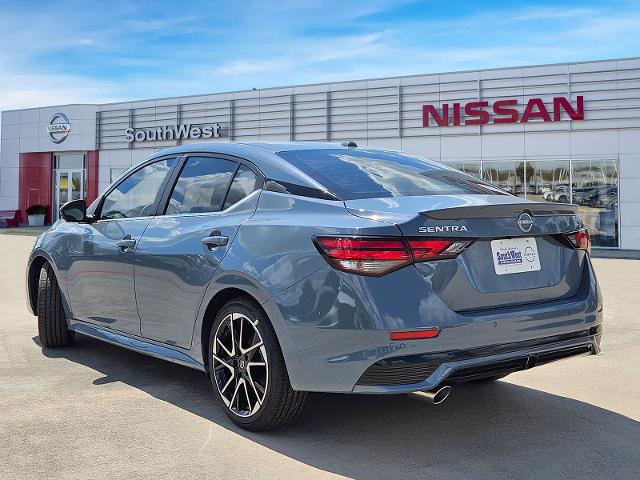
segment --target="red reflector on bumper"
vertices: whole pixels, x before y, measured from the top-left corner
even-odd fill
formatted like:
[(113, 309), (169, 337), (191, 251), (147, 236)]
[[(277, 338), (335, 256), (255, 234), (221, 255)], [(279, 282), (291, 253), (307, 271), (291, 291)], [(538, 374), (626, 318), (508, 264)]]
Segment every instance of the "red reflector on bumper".
[(424, 329), (409, 331), (394, 331), (390, 332), (390, 340), (409, 340), (420, 339), (433, 338), (438, 336), (441, 331), (437, 328), (427, 328), (429, 329)]

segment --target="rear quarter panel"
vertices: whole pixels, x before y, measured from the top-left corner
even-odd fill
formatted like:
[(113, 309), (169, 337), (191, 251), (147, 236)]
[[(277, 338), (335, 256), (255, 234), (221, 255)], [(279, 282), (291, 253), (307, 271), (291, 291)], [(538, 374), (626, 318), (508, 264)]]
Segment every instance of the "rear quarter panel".
[[(312, 243), (314, 235), (401, 235), (396, 226), (353, 216), (345, 208), (343, 202), (316, 199), (272, 192), (262, 191), (256, 213), (239, 227), (237, 235), (210, 284), (202, 302), (193, 336), (194, 353), (202, 348), (198, 334), (202, 329), (206, 307), (217, 293), (227, 288), (238, 288), (247, 292), (264, 305), (273, 297), (304, 280), (319, 270), (331, 269)], [(276, 331), (288, 364), (295, 361), (290, 352), (294, 351), (288, 333), (288, 324), (278, 312), (267, 312)]]

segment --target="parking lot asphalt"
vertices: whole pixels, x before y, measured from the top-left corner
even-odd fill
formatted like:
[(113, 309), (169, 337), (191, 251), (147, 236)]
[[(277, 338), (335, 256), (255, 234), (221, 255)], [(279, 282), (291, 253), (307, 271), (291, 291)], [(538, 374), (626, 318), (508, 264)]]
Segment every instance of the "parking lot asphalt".
[(299, 422), (280, 430), (259, 434), (245, 432), (233, 426), (215, 404), (208, 380), (199, 372), (82, 337), (69, 349), (44, 349), (38, 344), (36, 319), (26, 309), (24, 299), (24, 268), (34, 237), (0, 235), (0, 477), (8, 479), (75, 478), (126, 478), (289, 479), (342, 478), (375, 479), (443, 478), (454, 479), (508, 478), (555, 479), (577, 478), (638, 479), (640, 467), (640, 260), (593, 259), (605, 298), (605, 332), (602, 355), (576, 358), (518, 373), (494, 384), (458, 386), (444, 404), (435, 407), (411, 396), (383, 396), (311, 395)]

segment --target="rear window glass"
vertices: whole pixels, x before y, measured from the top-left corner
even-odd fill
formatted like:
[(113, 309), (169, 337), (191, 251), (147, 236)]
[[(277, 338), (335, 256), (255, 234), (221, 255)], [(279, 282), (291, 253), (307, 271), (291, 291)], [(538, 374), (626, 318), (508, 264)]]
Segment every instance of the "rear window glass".
[(227, 160), (208, 157), (190, 157), (185, 164), (173, 191), (166, 210), (167, 215), (210, 212), (217, 211), (221, 209), (231, 178), (236, 170), (237, 164)]
[(499, 194), (503, 195), (507, 193), (488, 183), (454, 169), (438, 163), (395, 152), (342, 149), (279, 151), (278, 155), (316, 180), (341, 199), (348, 200), (363, 198), (395, 197), (404, 196), (468, 194)]
[(224, 210), (236, 203), (250, 194), (256, 189), (257, 177), (253, 171), (244, 165), (241, 165), (238, 170), (232, 182), (223, 207)]

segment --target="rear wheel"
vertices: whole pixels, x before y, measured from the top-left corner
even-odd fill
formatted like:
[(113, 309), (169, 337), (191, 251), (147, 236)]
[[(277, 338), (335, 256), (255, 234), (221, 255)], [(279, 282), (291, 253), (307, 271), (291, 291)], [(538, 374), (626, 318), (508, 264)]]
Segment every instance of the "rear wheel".
[(72, 345), (74, 340), (74, 332), (68, 329), (60, 289), (53, 270), (49, 264), (47, 262), (41, 267), (38, 286), (38, 302), (37, 306), (38, 324), (38, 331), (41, 344), (46, 347), (63, 347)]
[(300, 415), (308, 393), (294, 391), (291, 387), (280, 347), (270, 322), (259, 308), (250, 299), (240, 298), (228, 302), (218, 313), (212, 327), (209, 343), (209, 361), (212, 383), (216, 397), (226, 414), (234, 423), (243, 428), (254, 431), (261, 431), (276, 428), (291, 422)]

